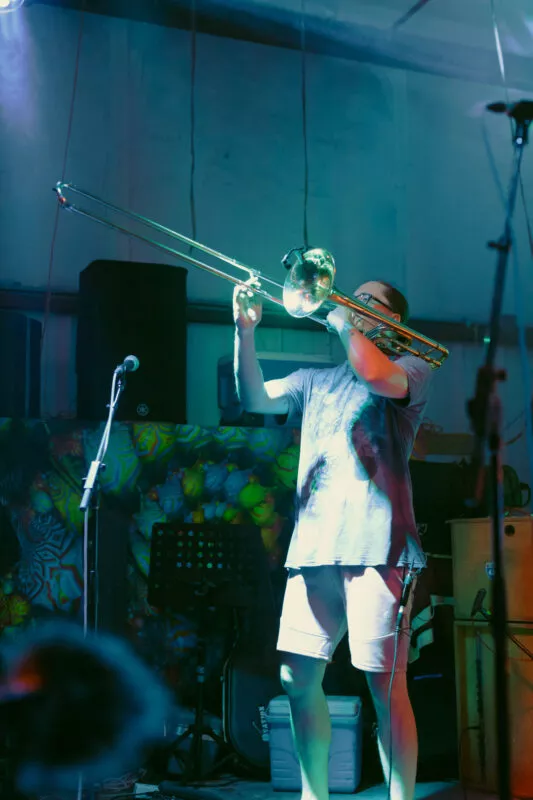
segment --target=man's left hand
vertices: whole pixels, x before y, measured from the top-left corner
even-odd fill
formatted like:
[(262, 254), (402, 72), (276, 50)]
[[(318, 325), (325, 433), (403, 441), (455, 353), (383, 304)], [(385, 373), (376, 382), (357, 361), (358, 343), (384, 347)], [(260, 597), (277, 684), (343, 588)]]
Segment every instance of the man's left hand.
[(338, 306), (327, 315), (326, 321), (330, 330), (337, 332), (340, 335), (342, 331), (353, 327), (353, 322), (351, 318), (351, 311), (349, 308), (342, 306)]

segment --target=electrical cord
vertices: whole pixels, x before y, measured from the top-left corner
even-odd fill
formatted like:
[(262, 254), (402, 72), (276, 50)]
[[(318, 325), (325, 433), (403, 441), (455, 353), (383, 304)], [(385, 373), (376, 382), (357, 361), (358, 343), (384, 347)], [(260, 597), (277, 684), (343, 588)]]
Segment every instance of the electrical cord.
[(301, 48), (301, 91), (302, 113), (302, 129), (304, 153), (304, 196), (303, 219), (303, 236), (305, 249), (309, 249), (308, 226), (308, 205), (309, 183), (308, 144), (307, 121), (307, 76), (306, 27), (305, 23), (306, 15), (305, 0), (301, 0), (300, 34)]
[(402, 591), (396, 620), (393, 659), (391, 674), (389, 682), (387, 704), (388, 704), (389, 738), (388, 749), (389, 767), (387, 800), (391, 800), (391, 789), (393, 769), (393, 745), (392, 722), (392, 695), (394, 679), (396, 672), (400, 637), (404, 632), (402, 629), (403, 619), (408, 603), (413, 583), (420, 570), (415, 569), (411, 566), (404, 575)]
[[(460, 734), (458, 746), (458, 759), (460, 773), (462, 770), (463, 748), (464, 738), (467, 733), (473, 731), (479, 731), (479, 725), (474, 725), (472, 726), (468, 726), (462, 729)], [(466, 786), (462, 783), (462, 790), (463, 800), (467, 800), (468, 795)]]
[(400, 636), (401, 634), (401, 629), (396, 625), (393, 661), (388, 690), (388, 708), (389, 730), (389, 745), (388, 750), (389, 768), (387, 800), (391, 800), (391, 790), (393, 767), (393, 746), (392, 723), (392, 697), (393, 683), (396, 670)]

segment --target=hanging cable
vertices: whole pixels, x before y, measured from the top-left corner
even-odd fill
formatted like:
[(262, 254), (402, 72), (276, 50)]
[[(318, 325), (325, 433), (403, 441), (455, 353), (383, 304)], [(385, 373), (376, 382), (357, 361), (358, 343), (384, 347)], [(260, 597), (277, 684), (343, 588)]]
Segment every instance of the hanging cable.
[[(80, 14), (73, 80), (67, 129), (61, 175), (61, 181), (64, 183), (72, 133), (73, 120), (76, 101), (81, 53), (83, 39), (85, 15), (85, 8), (83, 7)], [(60, 208), (58, 203), (56, 208), (49, 257), (48, 272), (44, 314), (41, 336), (41, 359), (44, 349), (45, 337), (49, 323), (51, 303), (53, 274)], [(48, 369), (44, 369), (43, 374), (43, 389), (42, 396), (46, 399)]]
[[(526, 439), (530, 474), (530, 483), (533, 482), (533, 418), (531, 406), (533, 392), (530, 371), (526, 337), (526, 321), (523, 302), (524, 293), (520, 289), (521, 281), (519, 261), (514, 230), (513, 226), (511, 230), (512, 240), (512, 253), (514, 272), (515, 305), (518, 339), (524, 391), (524, 400)], [(507, 82), (503, 51), (494, 0), (491, 0), (491, 15), (501, 78), (507, 104), (509, 104), (509, 90)], [(506, 202), (505, 194), (489, 139), (484, 119), (482, 117), (482, 132), (489, 163), (502, 205), (506, 209)], [(533, 257), (531, 227), (526, 207), (523, 183), (520, 177), (520, 186), (527, 226), (531, 253)], [(511, 131), (513, 134), (513, 122), (510, 118)]]
[(309, 182), (308, 155), (307, 114), (307, 76), (306, 71), (307, 63), (306, 40), (306, 25), (305, 21), (306, 17), (305, 0), (301, 0), (300, 32), (301, 54), (301, 90), (302, 112), (302, 126), (304, 157), (304, 195), (303, 218), (303, 237), (305, 249), (309, 249), (308, 228), (308, 204)]
[[(190, 78), (190, 186), (189, 195), (191, 226), (191, 238), (196, 241), (196, 214), (195, 191), (195, 110), (196, 88), (196, 61), (197, 27), (196, 0), (191, 0), (191, 55)], [(189, 245), (189, 254), (193, 253), (193, 246)]]
[(399, 28), (407, 22), (420, 11), (428, 4), (429, 0), (418, 0), (410, 9), (394, 22), (392, 28), (395, 29)]

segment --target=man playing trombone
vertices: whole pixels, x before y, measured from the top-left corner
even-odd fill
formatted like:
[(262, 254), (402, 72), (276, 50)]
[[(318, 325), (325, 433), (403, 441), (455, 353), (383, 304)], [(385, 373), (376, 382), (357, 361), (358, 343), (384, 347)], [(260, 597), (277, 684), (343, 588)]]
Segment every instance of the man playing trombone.
[[(328, 800), (328, 763), (331, 726), (322, 683), (326, 667), (344, 634), (348, 633), (352, 665), (364, 671), (377, 715), (380, 758), (392, 800), (413, 800), (417, 763), (417, 734), (406, 681), (409, 640), (410, 585), (414, 574), (426, 564), (416, 529), (408, 464), (416, 434), (424, 413), (432, 370), (428, 363), (412, 354), (392, 359), (366, 336), (377, 322), (340, 305), (327, 316), (328, 327), (338, 335), (348, 355), (343, 365), (330, 369), (301, 369), (281, 380), (264, 381), (255, 350), (254, 331), (261, 318), (261, 306), (246, 288), (238, 287), (234, 291), (235, 347), (235, 372), (238, 394), (246, 411), (283, 417), (283, 422), (302, 426), (294, 529), (286, 563), (289, 572), (280, 624), (278, 647), (282, 655), (281, 680), (290, 700), (292, 726), (302, 774), (302, 800)], [(360, 285), (354, 299), (391, 319), (403, 323), (408, 313), (407, 301), (399, 291), (379, 280)]]

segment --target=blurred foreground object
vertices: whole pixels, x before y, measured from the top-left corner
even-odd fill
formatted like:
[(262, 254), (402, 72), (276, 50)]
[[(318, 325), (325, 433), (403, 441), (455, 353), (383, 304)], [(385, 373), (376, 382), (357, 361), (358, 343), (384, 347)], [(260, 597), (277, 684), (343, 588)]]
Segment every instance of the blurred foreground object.
[(146, 749), (163, 737), (168, 700), (166, 691), (128, 645), (111, 636), (90, 634), (85, 637), (81, 628), (67, 623), (48, 623), (21, 636), (16, 643), (0, 649), (0, 725), (7, 738), (14, 763), (14, 779), (19, 790), (26, 793), (76, 788), (81, 772), (85, 785), (101, 782), (138, 765)]

